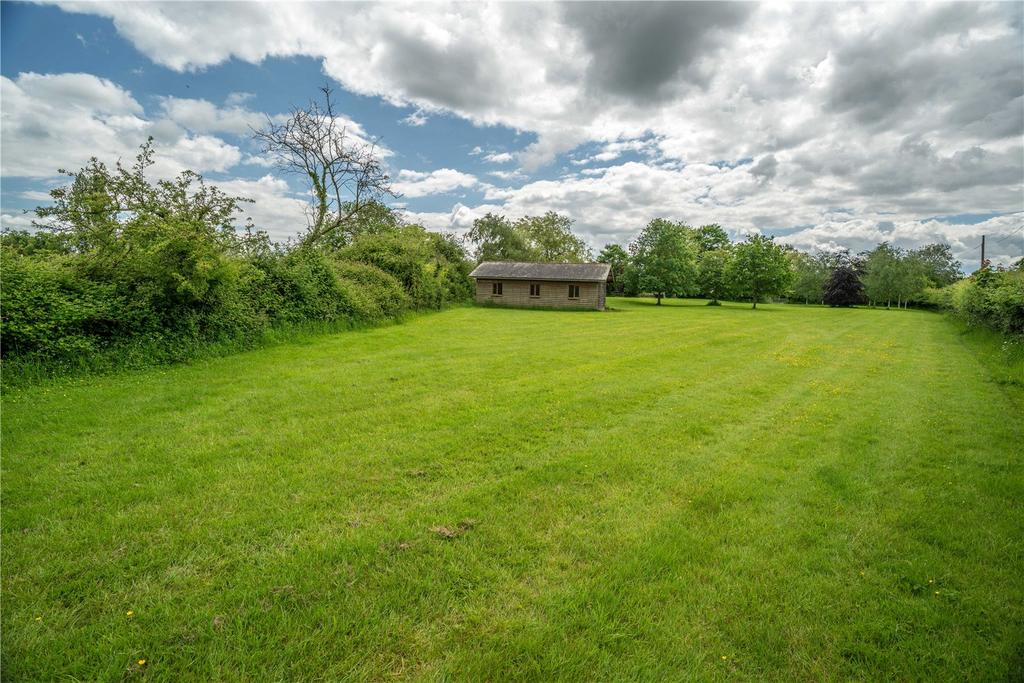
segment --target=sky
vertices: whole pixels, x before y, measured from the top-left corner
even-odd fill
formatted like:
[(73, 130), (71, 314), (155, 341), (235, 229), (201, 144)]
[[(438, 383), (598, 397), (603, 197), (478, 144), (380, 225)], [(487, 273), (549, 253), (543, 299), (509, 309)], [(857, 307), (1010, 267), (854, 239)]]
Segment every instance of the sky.
[(330, 86), (352, 141), (375, 144), (390, 172), (405, 218), (434, 230), (462, 233), (488, 211), (514, 217), (554, 211), (567, 215), (595, 251), (612, 242), (626, 245), (653, 217), (724, 226), (734, 239), (761, 232), (805, 250), (847, 248), (859, 252), (885, 240), (909, 249), (935, 241), (948, 242), (968, 272), (978, 266), (980, 236), (987, 235), (987, 257), (1007, 264), (1024, 255), (1024, 3), (895, 4), (593, 3), (80, 3), (34, 4), (3, 2), (0, 6), (0, 223), (8, 229), (30, 226), (28, 209), (46, 202), (48, 190), (64, 182), (57, 169), (78, 169), (90, 158), (130, 161), (145, 138), (154, 137), (161, 178), (190, 168), (229, 193), (254, 199), (245, 214), (279, 241), (304, 231), (308, 198), (302, 179), (279, 172), (251, 138), (251, 127), (280, 118)]

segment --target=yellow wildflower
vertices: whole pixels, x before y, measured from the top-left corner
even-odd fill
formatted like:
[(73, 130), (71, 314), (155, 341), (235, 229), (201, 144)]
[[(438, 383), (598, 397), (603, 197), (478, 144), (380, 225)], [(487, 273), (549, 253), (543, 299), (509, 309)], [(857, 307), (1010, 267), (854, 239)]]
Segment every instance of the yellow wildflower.
[(143, 659), (138, 660), (138, 666), (143, 666), (145, 665), (147, 660)]

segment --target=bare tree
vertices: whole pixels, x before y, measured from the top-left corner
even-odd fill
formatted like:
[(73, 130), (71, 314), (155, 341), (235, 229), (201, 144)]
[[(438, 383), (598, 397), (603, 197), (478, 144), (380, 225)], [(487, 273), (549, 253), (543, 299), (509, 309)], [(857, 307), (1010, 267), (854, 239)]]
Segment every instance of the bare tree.
[(293, 108), (288, 119), (281, 124), (268, 117), (266, 127), (253, 131), (254, 137), (282, 171), (298, 174), (308, 179), (312, 202), (307, 218), (309, 223), (305, 244), (315, 244), (357, 216), (367, 203), (389, 196), (396, 197), (389, 177), (373, 143), (364, 143), (348, 134), (343, 120), (339, 120), (332, 103), (330, 87), (322, 87), (323, 103), (313, 99), (306, 108)]

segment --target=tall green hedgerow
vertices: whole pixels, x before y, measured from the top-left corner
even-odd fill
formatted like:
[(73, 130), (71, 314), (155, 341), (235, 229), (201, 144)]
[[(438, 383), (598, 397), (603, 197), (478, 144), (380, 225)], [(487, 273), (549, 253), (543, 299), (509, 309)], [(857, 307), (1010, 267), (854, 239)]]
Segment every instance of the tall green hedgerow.
[(927, 290), (926, 297), (929, 302), (947, 309), (955, 316), (970, 326), (986, 326), (1008, 337), (1024, 340), (1024, 271), (1019, 263), (1013, 269), (1005, 270), (986, 268), (979, 271), (970, 277), (943, 288)]
[(356, 262), (337, 262), (334, 267), (346, 311), (354, 320), (366, 322), (379, 322), (397, 317), (411, 306), (411, 298), (403, 289), (400, 283), (395, 277), (372, 265)]
[(395, 277), (409, 295), (413, 306), (419, 309), (438, 308), (449, 303), (469, 300), (472, 290), (468, 276), (469, 266), (461, 247), (449, 236), (432, 233), (417, 225), (407, 225), (395, 230), (376, 234), (366, 234), (357, 238), (349, 245), (335, 252), (340, 260), (371, 264)]
[(20, 253), (4, 244), (0, 249), (0, 272), (2, 276), (2, 292), (0, 348), (4, 355), (35, 352), (50, 355), (75, 354), (94, 350), (122, 313), (124, 307), (112, 284), (94, 282), (80, 275), (73, 266), (71, 257), (58, 254), (31, 256)]
[(341, 245), (273, 244), (265, 234), (249, 227), (241, 234), (235, 224), (242, 198), (227, 196), (189, 171), (172, 180), (151, 181), (146, 174), (154, 162), (151, 143), (145, 144), (133, 166), (109, 168), (95, 159), (78, 172), (67, 173), (70, 183), (51, 192), (53, 204), (37, 209), (37, 231), (6, 232), (0, 238), (0, 348), (7, 370), (31, 367), (52, 375), (80, 366), (110, 367), (179, 361), (204, 353), (203, 346), (218, 345), (226, 349), (250, 347), (273, 330), (287, 326), (332, 328), (357, 324), (374, 324), (397, 318), (406, 310), (435, 308), (470, 298), (469, 262), (456, 239), (402, 223), (386, 206), (359, 216)]

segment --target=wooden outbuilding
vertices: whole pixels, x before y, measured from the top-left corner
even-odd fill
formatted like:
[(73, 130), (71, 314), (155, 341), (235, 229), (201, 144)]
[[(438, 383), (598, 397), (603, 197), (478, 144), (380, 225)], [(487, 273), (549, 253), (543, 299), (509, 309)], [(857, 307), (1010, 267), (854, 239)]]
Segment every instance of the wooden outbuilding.
[(521, 307), (567, 308), (603, 310), (605, 306), (606, 286), (611, 266), (601, 263), (482, 262), (469, 275), (476, 281), (476, 302)]

